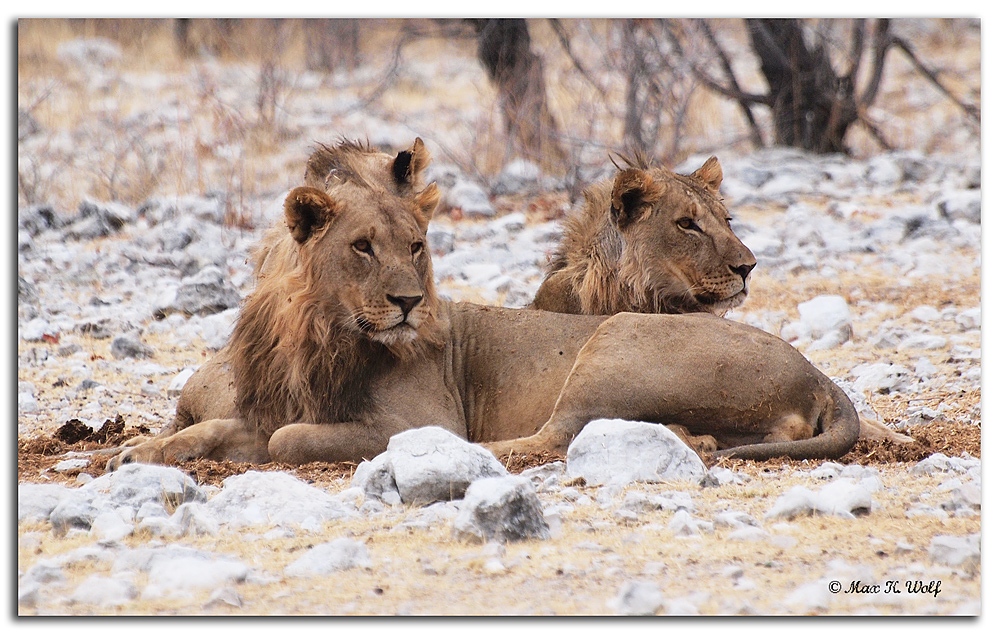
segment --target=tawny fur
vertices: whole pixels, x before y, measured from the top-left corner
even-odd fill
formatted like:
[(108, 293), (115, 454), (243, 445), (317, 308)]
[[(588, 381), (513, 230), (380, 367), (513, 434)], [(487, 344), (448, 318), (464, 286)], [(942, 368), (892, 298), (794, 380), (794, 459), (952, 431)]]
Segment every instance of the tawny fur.
[(543, 283), (532, 304), (533, 308), (565, 313), (612, 314), (619, 312), (668, 313), (709, 312), (720, 315), (742, 303), (748, 294), (748, 274), (757, 262), (751, 252), (732, 232), (727, 211), (718, 193), (722, 177), (719, 162), (713, 157), (691, 175), (680, 175), (665, 169), (649, 167), (647, 161), (634, 160), (613, 179), (596, 184), (586, 191), (584, 204), (564, 220), (562, 240), (551, 258)]
[[(194, 375), (183, 390), (174, 425), (158, 437), (129, 448), (109, 463), (109, 469), (130, 461), (167, 462), (199, 457), (294, 463), (369, 459), (384, 451), (390, 436), (429, 423), (486, 446), (495, 453), (565, 450), (584, 425), (595, 418), (620, 418), (681, 426), (693, 436), (711, 436), (723, 455), (761, 459), (781, 455), (797, 458), (838, 458), (857, 440), (858, 417), (846, 395), (786, 342), (756, 329), (707, 315), (685, 316), (624, 313), (612, 316), (569, 315), (452, 303), (437, 299), (425, 240), (428, 223), (441, 195), (434, 184), (412, 192), (407, 183), (419, 181), (412, 159), (378, 154), (348, 165), (321, 189), (308, 185), (294, 189), (285, 200), (284, 232), (269, 232), (258, 264), (259, 284), (244, 303), (229, 345)], [(627, 226), (642, 217), (641, 196), (625, 192), (620, 199)]]

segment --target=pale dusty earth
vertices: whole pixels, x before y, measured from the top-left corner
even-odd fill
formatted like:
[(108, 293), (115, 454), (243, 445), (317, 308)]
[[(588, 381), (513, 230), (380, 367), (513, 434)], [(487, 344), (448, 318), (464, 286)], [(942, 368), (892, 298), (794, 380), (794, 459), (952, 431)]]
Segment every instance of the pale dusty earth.
[[(761, 464), (732, 461), (719, 465), (745, 477), (743, 482), (704, 488), (688, 483), (633, 484), (621, 490), (564, 482), (593, 503), (572, 505), (552, 540), (507, 544), (495, 566), (496, 549), (454, 541), (447, 521), (424, 528), (399, 527), (419, 509), (398, 508), (361, 520), (330, 522), (320, 530), (275, 538), (262, 530), (224, 531), (213, 537), (184, 537), (177, 542), (243, 560), (271, 582), (240, 584), (238, 605), (210, 599), (207, 589), (181, 599), (138, 599), (113, 607), (53, 601), (18, 609), (18, 615), (330, 615), (574, 615), (615, 613), (612, 602), (628, 581), (653, 581), (664, 599), (660, 614), (741, 615), (940, 615), (981, 613), (983, 575), (979, 563), (945, 567), (928, 556), (934, 536), (980, 534), (982, 513), (912, 514), (916, 506), (940, 507), (951, 499), (950, 474), (912, 475), (909, 469), (932, 452), (981, 457), (982, 380), (966, 382), (956, 370), (954, 381), (914, 394), (870, 394), (869, 403), (888, 425), (909, 420), (914, 407), (929, 406), (943, 415), (910, 433), (920, 441), (904, 450), (865, 444), (839, 462), (875, 467), (884, 487), (872, 494), (876, 510), (856, 519), (821, 516), (762, 521), (780, 495), (796, 485), (821, 486), (809, 473), (821, 463), (776, 460)], [(398, 73), (413, 80), (394, 85), (363, 114), (323, 117), (323, 103), (369, 93), (362, 80), (338, 75), (331, 84), (302, 72), (281, 124), (288, 129), (274, 136), (243, 131), (234, 142), (210, 121), (251, 119), (252, 99), (232, 96), (252, 91), (253, 63), (209, 58), (156, 66), (140, 55), (103, 70), (111, 79), (96, 81), (52, 61), (57, 42), (72, 38), (60, 29), (49, 44), (25, 37), (23, 46), (36, 56), (19, 65), (18, 106), (34, 103), (47, 88), (51, 93), (35, 110), (47, 142), (19, 147), (19, 165), (28, 158), (50, 173), (63, 169), (39, 194), (70, 216), (84, 197), (100, 195), (103, 170), (92, 170), (89, 188), (78, 158), (84, 151), (97, 163), (108, 159), (88, 122), (100, 114), (127, 128), (155, 111), (149, 95), (188, 99), (192, 76), (213, 88), (201, 88), (203, 111), (176, 120), (177, 128), (149, 126), (153, 151), (161, 153), (173, 180), (148, 194), (169, 194), (173, 185), (189, 186), (182, 153), (169, 147), (195, 137), (199, 162), (194, 192), (237, 187), (248, 202), (226, 221), (222, 242), (241, 254), (263, 227), (264, 208), (299, 177), (306, 143), (335, 134), (360, 135), (391, 129), (387, 140), (400, 148), (417, 133), (452, 149), (477, 126), (495, 127), (496, 117), (482, 99), (490, 90), (463, 42), (420, 44)], [(211, 352), (203, 338), (150, 328), (152, 314), (138, 325), (166, 374), (143, 375), (111, 356), (110, 341), (71, 330), (37, 343), (18, 340), (18, 380), (34, 384), (38, 410), (18, 417), (18, 482), (52, 482), (78, 487), (80, 474), (99, 475), (104, 463), (98, 456), (86, 468), (58, 473), (51, 468), (71, 450), (90, 450), (102, 443), (56, 441), (56, 431), (76, 415), (96, 423), (122, 416), (125, 437), (142, 427), (155, 432), (172, 417), (176, 401), (165, 389), (176, 372), (202, 363)], [(863, 343), (883, 319), (895, 319), (902, 327), (923, 327), (907, 316), (920, 305), (962, 311), (981, 306), (981, 248), (956, 248), (951, 257), (971, 271), (971, 275), (896, 279), (870, 257), (851, 254), (852, 271), (832, 277), (814, 269), (771, 271), (762, 265), (753, 273), (751, 297), (736, 315), (764, 320), (775, 314), (796, 315), (796, 304), (822, 294), (838, 294), (858, 305), (886, 307), (858, 314), (853, 325), (857, 344), (808, 354), (809, 359), (829, 375), (844, 377), (857, 365), (883, 359), (886, 354)], [(900, 143), (928, 155), (953, 153), (940, 139), (958, 143), (970, 137), (966, 125), (901, 62), (891, 70), (888, 94), (911, 100), (900, 110), (931, 115), (893, 129)], [(683, 538), (669, 529), (672, 512), (650, 511), (635, 518), (615, 512), (631, 492), (689, 491), (698, 517), (708, 521), (722, 510), (741, 510), (760, 520), (771, 537), (763, 541), (734, 541), (727, 527)], [(285, 578), (280, 571), (304, 549), (344, 535), (366, 543), (374, 566), (307, 580)], [(45, 523), (18, 525), (17, 570), (95, 543), (82, 531), (58, 538)], [(529, 228), (557, 219), (571, 205), (563, 191), (493, 198), (498, 216), (523, 212)], [(977, 30), (964, 39), (935, 38), (936, 60), (980, 90)], [(43, 304), (80, 303), (118, 291), (93, 278), (44, 281)], [(940, 593), (862, 594), (816, 590), (837, 580), (847, 587), (857, 578), (871, 584), (939, 581)], [(286, 470), (334, 494), (348, 487), (352, 465), (262, 466)], [(697, 141), (696, 151), (706, 153), (732, 142), (735, 115), (723, 105), (706, 107), (716, 132)], [(732, 210), (746, 224), (761, 228), (783, 216), (786, 204), (762, 202)], [(250, 466), (201, 462), (180, 466), (202, 483), (216, 484)], [(922, 356), (938, 367), (948, 368), (948, 351), (898, 350), (890, 361), (912, 368)], [(421, 100), (421, 94), (444, 90), (447, 85), (471, 104), (463, 114)], [(108, 562), (83, 560), (66, 569), (70, 589), (94, 574), (108, 574)], [(457, 297), (502, 304), (504, 296), (449, 280), (441, 285)], [(136, 237), (129, 233), (83, 242), (78, 249), (93, 258)], [(487, 223), (444, 212), (437, 222), (460, 233)], [(904, 205), (897, 194), (857, 201), (872, 208)], [(136, 534), (121, 540), (126, 549), (158, 544), (150, 535)], [(244, 264), (230, 270), (242, 294), (251, 287)], [(385, 58), (373, 56), (357, 75), (377, 76)], [(928, 333), (949, 337), (964, 336), (941, 320)], [(78, 389), (84, 378), (110, 388), (93, 394)], [(554, 458), (525, 457), (511, 472)], [(451, 54), (436, 77), (433, 66), (441, 49)], [(565, 501), (556, 493), (545, 493), (545, 505)], [(70, 343), (80, 347), (65, 357), (56, 351)], [(250, 141), (270, 145), (271, 150), (246, 149)], [(906, 96), (900, 87), (909, 84), (920, 97)], [(125, 151), (121, 163), (141, 170)], [(981, 349), (981, 335), (962, 344)]]

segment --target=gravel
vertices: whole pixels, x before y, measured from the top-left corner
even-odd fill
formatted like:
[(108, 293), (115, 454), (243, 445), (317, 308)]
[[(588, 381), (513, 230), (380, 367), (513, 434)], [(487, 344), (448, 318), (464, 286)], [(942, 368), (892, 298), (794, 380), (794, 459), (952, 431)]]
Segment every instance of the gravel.
[[(280, 472), (250, 470), (215, 487), (197, 484), (179, 468), (138, 465), (73, 485), (18, 482), (18, 607), (24, 614), (415, 614), (460, 613), (767, 614), (980, 614), (982, 460), (968, 456), (936, 454), (913, 466), (810, 464), (766, 470), (742, 464), (707, 468), (662, 427), (618, 421), (587, 426), (565, 460), (510, 476), (499, 462), (456, 437), (425, 430), (425, 449), (399, 441), (347, 479), (331, 485)], [(726, 176), (721, 189), (737, 232), (758, 256), (750, 300), (727, 317), (782, 335), (846, 388), (861, 412), (913, 426), (941, 420), (980, 423), (981, 355), (982, 309), (978, 291), (960, 292), (981, 273), (981, 160), (976, 148), (951, 155), (890, 152), (865, 160), (771, 148), (741, 155), (720, 153)], [(226, 343), (241, 300), (252, 288), (250, 248), (282, 207), (277, 188), (245, 204), (255, 210), (238, 230), (225, 223), (226, 197), (215, 193), (155, 196), (137, 205), (84, 199), (66, 208), (43, 202), (18, 208), (18, 438), (47, 433), (74, 417), (95, 429), (118, 414), (157, 430), (171, 420), (180, 388), (206, 356)], [(521, 307), (531, 300), (560, 233), (557, 221), (501, 196), (560, 193), (527, 163), (511, 163), (489, 184), (446, 164), (440, 152), (433, 173), (445, 200), (427, 235), (441, 296)], [(121, 55), (105, 41), (82, 40), (59, 53), (87, 82), (100, 82)], [(831, 594), (829, 583), (897, 580), (943, 581), (939, 596)], [(356, 115), (356, 134), (376, 139), (414, 135), (367, 114)], [(52, 474), (70, 473), (90, 456), (61, 456)], [(691, 172), (707, 157), (693, 156), (676, 170)], [(47, 139), (38, 131), (25, 135), (28, 150)]]

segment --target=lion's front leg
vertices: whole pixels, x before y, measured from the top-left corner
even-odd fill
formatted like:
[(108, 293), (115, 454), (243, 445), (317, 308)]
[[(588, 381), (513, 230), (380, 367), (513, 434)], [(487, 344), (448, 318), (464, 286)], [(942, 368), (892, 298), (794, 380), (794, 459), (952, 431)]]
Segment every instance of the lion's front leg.
[(108, 470), (113, 471), (122, 465), (134, 462), (172, 464), (200, 458), (258, 463), (266, 462), (270, 459), (267, 449), (267, 437), (248, 427), (242, 419), (215, 419), (196, 424), (170, 436), (151, 438), (122, 452), (108, 463)]
[(280, 428), (271, 436), (268, 446), (269, 453), (274, 461), (291, 464), (301, 464), (318, 461), (325, 462), (359, 462), (366, 459), (370, 460), (380, 453), (386, 450), (390, 434), (407, 428), (389, 429), (382, 426), (350, 422), (336, 422), (321, 424), (293, 424)]

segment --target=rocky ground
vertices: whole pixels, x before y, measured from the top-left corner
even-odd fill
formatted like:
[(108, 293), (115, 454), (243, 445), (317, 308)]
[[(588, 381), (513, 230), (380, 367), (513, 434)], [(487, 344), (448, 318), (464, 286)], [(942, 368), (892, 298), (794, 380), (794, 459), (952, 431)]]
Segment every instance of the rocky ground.
[[(812, 156), (789, 150), (717, 151), (725, 174), (722, 190), (739, 235), (758, 257), (748, 302), (727, 316), (782, 336), (849, 391), (860, 411), (917, 439), (907, 446), (862, 443), (836, 464), (792, 461), (701, 463), (681, 474), (638, 474), (615, 481), (591, 473), (580, 476), (573, 456), (520, 456), (459, 477), (469, 495), (453, 501), (411, 494), (401, 466), (368, 465), (247, 465), (204, 461), (162, 468), (141, 466), (103, 476), (107, 449), (138, 433), (155, 432), (170, 420), (182, 381), (226, 340), (242, 298), (252, 287), (247, 250), (280, 211), (281, 195), (301, 174), (291, 167), (234, 219), (231, 194), (150, 195), (137, 202), (104, 202), (90, 195), (18, 205), (18, 614), (981, 614), (981, 157), (977, 145), (936, 151), (908, 150), (856, 158)], [(432, 176), (445, 191), (445, 201), (429, 232), (439, 290), (451, 299), (522, 307), (532, 298), (559, 232), (558, 220), (571, 206), (565, 184), (544, 176), (530, 163), (513, 162), (489, 179), (437, 153)], [(19, 156), (52, 169), (59, 164), (57, 135), (34, 131), (19, 142)], [(325, 136), (387, 130), (399, 137), (436, 133), (355, 117), (356, 129), (324, 130)], [(521, 509), (530, 522), (499, 518), (493, 529), (468, 520), (489, 504)], [(675, 170), (688, 173), (705, 159), (694, 154)], [(42, 144), (53, 152), (50, 164), (40, 159)], [(459, 441), (453, 455), (475, 451)]]

